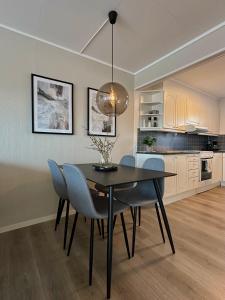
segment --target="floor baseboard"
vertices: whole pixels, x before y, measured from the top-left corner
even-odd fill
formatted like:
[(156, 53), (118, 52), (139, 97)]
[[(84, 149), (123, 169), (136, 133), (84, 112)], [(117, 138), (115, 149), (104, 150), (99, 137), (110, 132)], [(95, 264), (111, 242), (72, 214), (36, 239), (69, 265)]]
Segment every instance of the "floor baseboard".
[[(29, 220), (25, 221), (10, 225), (6, 226), (0, 228), (0, 234), (3, 233), (11, 231), (22, 228), (37, 224), (53, 220), (56, 218), (56, 214), (52, 214), (47, 216), (46, 216)], [(69, 213), (71, 215), (73, 215), (75, 212), (72, 208)], [(64, 217), (66, 213), (64, 211), (62, 214), (62, 217)]]

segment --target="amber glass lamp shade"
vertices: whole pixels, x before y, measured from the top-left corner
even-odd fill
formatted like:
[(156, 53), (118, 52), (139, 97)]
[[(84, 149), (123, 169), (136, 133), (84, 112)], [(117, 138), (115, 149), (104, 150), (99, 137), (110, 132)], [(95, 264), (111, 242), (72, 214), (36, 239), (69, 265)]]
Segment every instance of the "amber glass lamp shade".
[(129, 98), (128, 94), (126, 90), (121, 84), (114, 82), (109, 82), (105, 84), (98, 90), (96, 97), (96, 102), (99, 109), (101, 113), (107, 116), (117, 116), (122, 114), (127, 108), (129, 100)]

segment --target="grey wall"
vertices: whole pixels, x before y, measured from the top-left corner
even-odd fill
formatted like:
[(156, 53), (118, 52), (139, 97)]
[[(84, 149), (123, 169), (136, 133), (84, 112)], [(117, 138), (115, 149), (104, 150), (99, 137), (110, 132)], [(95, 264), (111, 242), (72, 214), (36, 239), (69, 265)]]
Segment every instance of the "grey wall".
[[(0, 28), (0, 142), (0, 229), (5, 226), (51, 215), (56, 212), (57, 199), (52, 187), (47, 166), (47, 159), (51, 158), (60, 163), (68, 162), (75, 163), (93, 162), (98, 160), (98, 154), (87, 148), (90, 143), (84, 129), (87, 123), (87, 86), (97, 88), (110, 79), (111, 71), (109, 67), (68, 52)], [(75, 135), (71, 136), (40, 134), (31, 134), (31, 72), (41, 75), (71, 82), (75, 84), (74, 99), (74, 111)], [(115, 71), (115, 78), (127, 88), (130, 98), (129, 109), (117, 120), (117, 132), (119, 137), (113, 153), (113, 160), (117, 162), (123, 154), (132, 152), (133, 142), (133, 96), (134, 80), (133, 76), (121, 71)]]

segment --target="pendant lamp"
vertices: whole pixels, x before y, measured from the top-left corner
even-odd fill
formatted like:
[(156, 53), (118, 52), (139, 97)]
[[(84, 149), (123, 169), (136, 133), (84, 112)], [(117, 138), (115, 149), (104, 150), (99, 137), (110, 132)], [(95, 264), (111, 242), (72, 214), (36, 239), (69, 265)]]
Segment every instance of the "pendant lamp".
[(98, 90), (96, 97), (96, 102), (99, 109), (102, 114), (109, 116), (117, 116), (122, 114), (127, 108), (129, 100), (129, 98), (128, 94), (126, 90), (120, 83), (114, 82), (114, 69), (113, 65), (114, 61), (114, 57), (113, 48), (114, 44), (113, 27), (116, 22), (117, 16), (118, 15), (116, 11), (110, 11), (108, 15), (110, 24), (112, 25), (112, 81), (105, 84)]

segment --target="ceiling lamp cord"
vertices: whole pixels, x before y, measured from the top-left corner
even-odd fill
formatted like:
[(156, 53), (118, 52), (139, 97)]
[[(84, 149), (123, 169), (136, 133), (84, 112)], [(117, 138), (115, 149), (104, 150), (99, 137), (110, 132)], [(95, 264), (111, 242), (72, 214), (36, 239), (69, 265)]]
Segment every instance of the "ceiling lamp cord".
[(112, 84), (114, 80), (114, 72), (113, 68), (114, 62), (114, 44), (113, 29), (113, 23), (112, 26)]

